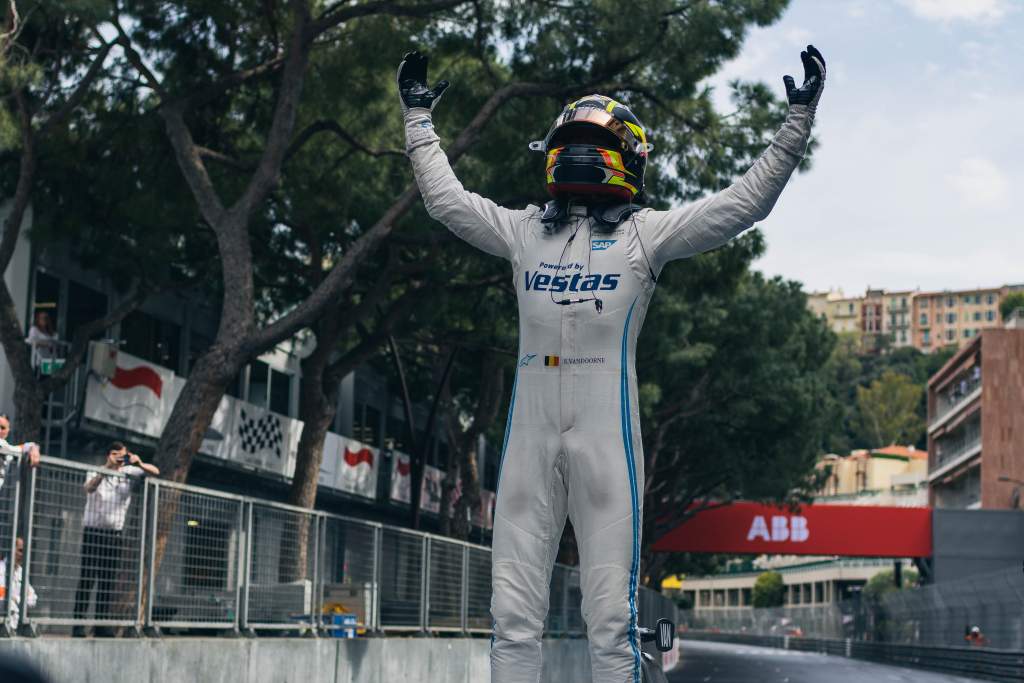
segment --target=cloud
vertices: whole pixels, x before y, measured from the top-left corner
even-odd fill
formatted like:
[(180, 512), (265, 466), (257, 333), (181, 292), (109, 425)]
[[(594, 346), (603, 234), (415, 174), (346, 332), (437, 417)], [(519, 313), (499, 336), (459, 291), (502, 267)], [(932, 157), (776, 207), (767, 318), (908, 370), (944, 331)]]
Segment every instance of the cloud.
[(1003, 204), (1004, 200), (1008, 198), (1010, 183), (1007, 177), (994, 163), (987, 159), (979, 157), (974, 157), (961, 160), (956, 173), (946, 175), (946, 182), (955, 190), (960, 193), (961, 197), (965, 204), (978, 207), (992, 207)]
[(900, 0), (900, 2), (918, 16), (927, 20), (948, 23), (959, 21), (980, 22), (989, 22), (996, 21), (1004, 17), (1011, 10), (1007, 0)]

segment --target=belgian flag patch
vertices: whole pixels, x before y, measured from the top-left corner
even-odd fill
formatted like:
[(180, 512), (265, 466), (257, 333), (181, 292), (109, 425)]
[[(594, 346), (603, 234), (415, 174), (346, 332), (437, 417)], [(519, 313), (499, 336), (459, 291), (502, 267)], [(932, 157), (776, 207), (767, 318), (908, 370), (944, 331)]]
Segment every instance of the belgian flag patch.
[(547, 367), (555, 367), (559, 366), (559, 356), (544, 356), (544, 365)]

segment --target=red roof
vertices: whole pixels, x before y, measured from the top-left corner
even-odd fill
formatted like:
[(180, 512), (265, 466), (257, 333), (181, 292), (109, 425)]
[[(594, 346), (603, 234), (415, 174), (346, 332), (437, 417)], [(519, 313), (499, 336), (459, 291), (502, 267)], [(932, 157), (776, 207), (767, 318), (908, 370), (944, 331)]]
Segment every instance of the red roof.
[(918, 449), (913, 446), (902, 446), (893, 444), (882, 448), (871, 449), (872, 454), (890, 455), (910, 458), (913, 459), (927, 459), (928, 456), (927, 451)]

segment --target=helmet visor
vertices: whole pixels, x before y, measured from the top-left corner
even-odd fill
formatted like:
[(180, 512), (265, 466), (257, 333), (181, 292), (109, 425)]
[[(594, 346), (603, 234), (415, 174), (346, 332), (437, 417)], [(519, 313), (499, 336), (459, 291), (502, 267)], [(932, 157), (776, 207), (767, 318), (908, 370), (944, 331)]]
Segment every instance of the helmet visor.
[[(545, 145), (547, 149), (557, 146), (555, 142), (563, 144), (577, 142), (582, 140), (561, 140), (562, 135), (568, 135), (571, 129), (576, 136), (576, 131), (582, 130), (581, 124), (590, 124), (611, 133), (617, 141), (616, 148), (621, 147), (623, 151), (634, 152), (638, 151), (641, 142), (634, 134), (625, 123), (606, 111), (595, 107), (577, 107), (564, 112), (552, 127), (545, 139)], [(590, 144), (602, 142), (598, 139), (594, 139)]]

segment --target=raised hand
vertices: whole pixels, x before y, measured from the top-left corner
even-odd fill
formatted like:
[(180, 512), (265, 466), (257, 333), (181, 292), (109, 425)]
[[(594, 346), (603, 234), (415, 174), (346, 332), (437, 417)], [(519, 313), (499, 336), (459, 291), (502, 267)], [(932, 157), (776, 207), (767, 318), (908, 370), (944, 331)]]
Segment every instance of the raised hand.
[(824, 86), (826, 71), (825, 60), (819, 51), (812, 45), (808, 45), (806, 51), (800, 52), (804, 68), (804, 81), (800, 88), (796, 88), (794, 78), (788, 75), (783, 77), (789, 104), (808, 105), (812, 107), (816, 106)]
[(447, 80), (439, 81), (431, 90), (427, 84), (427, 76), (428, 58), (416, 51), (406, 54), (398, 69), (397, 78), (399, 91), (402, 103), (403, 111), (413, 108), (421, 108), (432, 109), (450, 84)]

